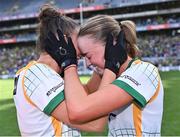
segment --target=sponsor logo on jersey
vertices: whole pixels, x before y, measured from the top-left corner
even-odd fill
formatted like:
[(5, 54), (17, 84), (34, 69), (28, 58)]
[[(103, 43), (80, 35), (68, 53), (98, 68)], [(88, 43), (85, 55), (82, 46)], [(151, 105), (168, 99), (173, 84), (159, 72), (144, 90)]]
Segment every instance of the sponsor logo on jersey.
[(50, 96), (53, 92), (57, 92), (55, 91), (62, 86), (63, 84), (64, 86), (64, 82), (63, 81), (57, 85), (49, 90), (46, 94), (48, 96)]
[(141, 85), (141, 84), (130, 76), (126, 75), (124, 75), (120, 77), (127, 79), (128, 79), (134, 83), (134, 84), (138, 86)]

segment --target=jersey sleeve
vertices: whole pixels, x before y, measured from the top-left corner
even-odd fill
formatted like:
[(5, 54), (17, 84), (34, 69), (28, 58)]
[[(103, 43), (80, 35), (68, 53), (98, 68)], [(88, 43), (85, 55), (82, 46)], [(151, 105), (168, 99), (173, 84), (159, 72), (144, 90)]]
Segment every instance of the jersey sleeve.
[(123, 72), (121, 76), (115, 80), (112, 84), (113, 84), (119, 87), (125, 91), (133, 97), (135, 101), (140, 107), (144, 107), (151, 98), (154, 95), (160, 84), (160, 80), (157, 68), (153, 65), (149, 63), (141, 62), (141, 63), (134, 65), (126, 70), (127, 71)]
[(62, 78), (53, 70), (47, 66), (43, 64), (35, 64), (27, 70), (25, 75), (24, 78), (24, 87), (26, 96), (35, 104), (35, 106), (48, 115), (50, 115), (53, 111), (64, 99), (64, 82)]

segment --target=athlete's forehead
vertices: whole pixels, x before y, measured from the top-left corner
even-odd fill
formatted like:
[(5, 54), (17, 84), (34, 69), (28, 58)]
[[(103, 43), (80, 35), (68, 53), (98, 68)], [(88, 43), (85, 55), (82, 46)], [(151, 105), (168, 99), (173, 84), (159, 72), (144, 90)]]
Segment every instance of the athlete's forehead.
[(78, 37), (77, 43), (78, 45), (79, 51), (80, 49), (80, 54), (83, 56), (87, 55), (88, 53), (94, 49), (96, 49), (96, 47), (101, 46), (102, 46), (102, 42), (96, 40), (89, 35), (84, 35), (86, 36), (82, 36)]

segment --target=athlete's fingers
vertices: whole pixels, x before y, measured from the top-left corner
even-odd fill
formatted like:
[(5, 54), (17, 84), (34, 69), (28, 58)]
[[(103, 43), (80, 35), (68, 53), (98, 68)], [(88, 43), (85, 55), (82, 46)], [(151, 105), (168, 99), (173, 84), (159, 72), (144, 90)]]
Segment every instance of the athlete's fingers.
[(58, 45), (53, 43), (52, 40), (53, 39), (47, 38), (45, 40), (45, 47), (49, 49), (50, 51), (50, 49), (55, 51), (56, 50), (58, 49)]
[(53, 54), (53, 50), (52, 47), (54, 46), (49, 46), (49, 44), (45, 45), (45, 50), (48, 54), (52, 55), (50, 54)]
[(66, 39), (65, 41), (64, 35), (60, 29), (57, 30), (57, 31), (60, 43), (62, 43), (63, 47), (64, 45), (65, 43), (66, 45)]
[(72, 46), (71, 45), (73, 46), (74, 45), (72, 41), (71, 37), (66, 38), (68, 39), (68, 45)]
[(50, 30), (48, 33), (48, 38), (51, 43), (57, 42), (58, 41), (55, 35), (56, 34), (53, 34)]
[(113, 44), (113, 38), (112, 34), (110, 34), (107, 36), (107, 40), (106, 47), (108, 48), (112, 46)]
[(107, 37), (105, 49), (105, 55), (104, 56), (106, 60), (108, 57), (108, 53), (110, 52), (111, 48), (112, 45), (113, 47), (113, 38), (112, 34), (109, 34)]
[(121, 46), (125, 49), (125, 35), (123, 31), (121, 30), (118, 35), (117, 38), (117, 44)]

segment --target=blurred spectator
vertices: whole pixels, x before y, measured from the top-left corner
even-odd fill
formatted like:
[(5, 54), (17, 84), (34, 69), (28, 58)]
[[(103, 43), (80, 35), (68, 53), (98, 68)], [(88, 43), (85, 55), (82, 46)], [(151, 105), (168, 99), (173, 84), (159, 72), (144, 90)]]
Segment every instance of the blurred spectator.
[(28, 47), (24, 46), (22, 47), (20, 46), (16, 47), (8, 48), (0, 48), (0, 58), (1, 56), (0, 60), (1, 64), (0, 62), (0, 75), (6, 75), (6, 74), (10, 75), (14, 75), (18, 69), (22, 68), (24, 66), (31, 60), (33, 60), (37, 58), (37, 56), (34, 51), (34, 46), (26, 46)]
[(138, 39), (138, 44), (139, 48), (143, 51), (142, 53), (142, 57), (175, 57), (180, 56), (180, 38), (179, 36), (175, 36), (159, 35), (148, 35), (146, 36), (142, 36), (139, 38)]
[[(150, 61), (157, 66), (167, 66), (171, 65), (178, 66), (180, 65), (180, 37), (178, 36), (159, 35), (149, 35), (149, 34), (144, 36), (144, 35), (139, 37), (138, 40), (138, 45), (142, 52), (141, 51), (141, 56), (148, 59)], [(18, 69), (23, 67), (24, 66), (31, 60), (37, 59), (37, 55), (34, 50), (36, 48), (33, 46), (13, 46), (15, 47), (7, 48), (0, 48), (0, 75), (14, 75)], [(80, 70), (84, 70), (84, 66), (83, 62), (79, 63), (81, 68), (78, 69)]]
[(159, 16), (158, 17), (144, 18), (145, 19), (139, 18), (141, 19), (135, 19), (133, 20), (136, 24), (137, 27), (151, 25), (156, 25), (169, 23), (173, 24), (171, 23), (180, 23), (180, 17), (171, 16), (167, 17), (163, 17)]

